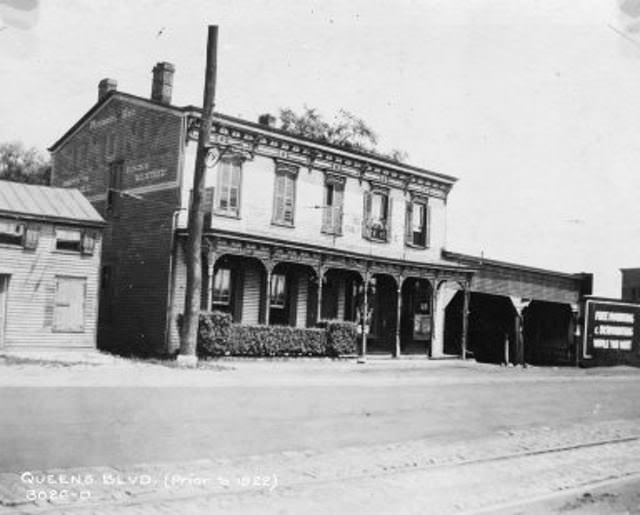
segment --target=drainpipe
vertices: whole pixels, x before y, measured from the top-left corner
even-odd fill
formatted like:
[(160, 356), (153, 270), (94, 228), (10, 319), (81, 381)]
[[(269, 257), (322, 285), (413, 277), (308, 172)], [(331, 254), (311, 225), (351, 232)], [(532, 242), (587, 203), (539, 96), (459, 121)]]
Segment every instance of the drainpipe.
[(178, 208), (173, 211), (172, 215), (170, 243), (170, 248), (168, 274), (168, 286), (166, 304), (166, 316), (164, 332), (164, 343), (165, 349), (168, 349), (170, 328), (171, 328), (173, 300), (175, 285), (175, 278), (174, 255), (176, 251), (176, 240), (175, 235), (177, 227), (177, 222), (178, 216), (182, 211), (186, 211), (186, 208)]

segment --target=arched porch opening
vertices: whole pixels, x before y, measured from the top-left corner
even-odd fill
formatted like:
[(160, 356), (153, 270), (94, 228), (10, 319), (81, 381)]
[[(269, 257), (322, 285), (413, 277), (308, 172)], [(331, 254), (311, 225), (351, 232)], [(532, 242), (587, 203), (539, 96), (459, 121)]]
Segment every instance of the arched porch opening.
[(215, 258), (212, 268), (207, 262), (203, 263), (201, 309), (208, 311), (220, 311), (230, 313), (235, 323), (256, 324), (260, 322), (261, 304), (261, 282), (266, 272), (263, 262), (255, 258), (228, 254), (224, 254)]
[(400, 323), (400, 348), (401, 354), (418, 354), (429, 355), (431, 348), (433, 321), (433, 284), (426, 278), (409, 277), (404, 280), (401, 290), (402, 300)]
[[(269, 295), (268, 304), (269, 313), (268, 320), (270, 325), (286, 325), (294, 327), (313, 327), (315, 324), (317, 304), (317, 275), (314, 269), (310, 266), (297, 263), (285, 262), (279, 262), (274, 266), (270, 276), (269, 288), (263, 281), (265, 296)], [(263, 306), (267, 300), (263, 299)], [(262, 280), (266, 282), (266, 277)]]
[(397, 282), (393, 276), (379, 273), (372, 276), (369, 282), (368, 300), (369, 314), (369, 332), (367, 340), (368, 353), (395, 354), (397, 318)]
[(356, 321), (359, 307), (361, 300), (363, 279), (359, 272), (351, 270), (334, 268), (330, 268), (323, 275), (320, 317), (321, 320), (329, 320), (333, 319), (349, 321)]

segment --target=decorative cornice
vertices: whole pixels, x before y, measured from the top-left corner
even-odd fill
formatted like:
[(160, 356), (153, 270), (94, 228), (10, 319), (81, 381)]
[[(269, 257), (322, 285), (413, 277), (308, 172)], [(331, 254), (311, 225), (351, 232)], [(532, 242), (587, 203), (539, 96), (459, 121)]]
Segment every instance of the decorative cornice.
[[(417, 193), (424, 196), (446, 199), (454, 183), (435, 178), (425, 177), (409, 170), (401, 171), (374, 163), (375, 156), (370, 161), (363, 157), (348, 157), (326, 149), (321, 150), (304, 143), (294, 143), (276, 135), (261, 134), (249, 128), (230, 127), (222, 122), (214, 122), (210, 141), (212, 145), (235, 148), (240, 151), (253, 152), (258, 155), (334, 174), (345, 178), (349, 177), (374, 183), (381, 186)], [(199, 122), (199, 118), (191, 118), (189, 122), (188, 139), (195, 139)]]

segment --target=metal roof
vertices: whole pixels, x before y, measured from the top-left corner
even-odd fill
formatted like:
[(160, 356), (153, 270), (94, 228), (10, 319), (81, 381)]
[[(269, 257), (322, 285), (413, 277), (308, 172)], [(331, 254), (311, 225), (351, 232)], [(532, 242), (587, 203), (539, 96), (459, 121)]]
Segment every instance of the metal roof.
[(76, 223), (84, 223), (90, 225), (103, 225), (105, 222), (99, 214), (79, 190), (26, 184), (0, 180), (0, 214), (15, 216), (17, 215), (35, 219), (61, 221)]

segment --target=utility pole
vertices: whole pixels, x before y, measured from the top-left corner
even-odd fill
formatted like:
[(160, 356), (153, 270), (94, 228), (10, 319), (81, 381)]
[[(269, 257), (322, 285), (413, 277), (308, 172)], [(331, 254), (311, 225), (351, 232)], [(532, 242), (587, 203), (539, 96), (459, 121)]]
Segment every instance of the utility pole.
[(203, 228), (202, 199), (204, 195), (204, 184), (207, 155), (209, 151), (209, 142), (212, 126), (214, 109), (217, 65), (217, 51), (218, 25), (209, 25), (208, 31), (207, 54), (202, 118), (200, 125), (195, 168), (191, 200), (189, 208), (187, 250), (186, 255), (187, 274), (185, 306), (181, 335), (181, 341), (179, 354), (177, 358), (178, 362), (187, 366), (194, 366), (197, 362), (196, 349), (201, 298), (202, 276), (201, 252)]

